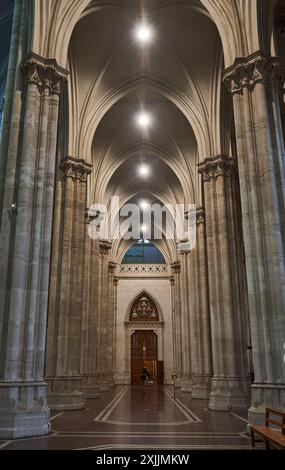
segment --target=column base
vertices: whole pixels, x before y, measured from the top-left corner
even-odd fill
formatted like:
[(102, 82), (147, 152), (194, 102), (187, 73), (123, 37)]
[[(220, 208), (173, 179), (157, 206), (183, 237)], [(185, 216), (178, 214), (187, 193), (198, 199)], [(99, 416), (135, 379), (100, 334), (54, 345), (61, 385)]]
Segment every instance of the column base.
[(285, 409), (285, 384), (272, 384), (256, 383), (251, 386), (252, 397), (251, 400), (251, 406), (248, 411), (248, 420), (249, 424), (258, 425), (264, 425), (265, 421), (265, 413), (266, 407), (272, 407), (277, 408), (283, 410)]
[(112, 374), (108, 372), (104, 373), (99, 373), (98, 376), (98, 382), (100, 385), (100, 391), (103, 392), (109, 391), (114, 385), (114, 380)]
[(211, 384), (212, 376), (210, 375), (192, 375), (192, 398), (195, 399), (208, 399), (210, 395), (211, 389)]
[(46, 383), (40, 382), (16, 382), (0, 383), (0, 439), (7, 440), (12, 440), (22, 438), (38, 437), (47, 435), (50, 431), (50, 411), (47, 405), (46, 396)]
[(191, 393), (192, 391), (192, 382), (191, 377), (187, 375), (187, 376), (185, 375), (181, 380), (181, 392)]
[(118, 371), (114, 373), (114, 386), (124, 384), (130, 385), (131, 383), (131, 372), (129, 371)]
[(84, 395), (87, 399), (96, 399), (101, 398), (100, 389), (98, 383), (98, 375), (99, 374), (96, 373), (92, 374), (86, 374), (82, 375), (82, 391)]
[(78, 377), (47, 377), (46, 379), (48, 383), (48, 392), (47, 396), (48, 404), (51, 410), (76, 410), (83, 409), (85, 404), (85, 399), (84, 395), (82, 391), (82, 378), (77, 376)]
[(216, 411), (227, 411), (233, 409), (241, 409), (248, 408), (250, 402), (249, 383), (249, 379), (245, 378), (220, 378), (214, 377), (216, 378), (212, 378), (212, 386), (210, 395), (208, 409)]

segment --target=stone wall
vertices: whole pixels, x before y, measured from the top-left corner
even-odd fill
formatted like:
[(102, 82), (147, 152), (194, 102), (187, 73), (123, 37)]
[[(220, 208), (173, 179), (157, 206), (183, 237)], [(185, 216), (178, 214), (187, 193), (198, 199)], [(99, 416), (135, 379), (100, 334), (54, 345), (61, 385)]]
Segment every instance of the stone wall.
[(171, 383), (171, 376), (173, 369), (172, 309), (170, 280), (166, 279), (134, 279), (119, 279), (117, 290), (116, 338), (115, 361), (115, 383), (130, 383), (131, 379), (130, 372), (130, 357), (131, 351), (129, 327), (124, 323), (128, 321), (129, 309), (132, 302), (141, 291), (145, 290), (157, 302), (161, 310), (163, 324), (161, 328), (162, 349), (159, 352), (159, 359), (164, 361), (165, 383)]

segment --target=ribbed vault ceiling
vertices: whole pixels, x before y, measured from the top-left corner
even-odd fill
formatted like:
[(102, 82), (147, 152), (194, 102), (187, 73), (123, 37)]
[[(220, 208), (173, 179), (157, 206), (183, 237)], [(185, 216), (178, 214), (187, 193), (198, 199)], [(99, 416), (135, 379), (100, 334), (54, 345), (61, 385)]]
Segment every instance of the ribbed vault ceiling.
[[(230, 149), (230, 143), (221, 132), (220, 108), (225, 96), (220, 88), (220, 73), (223, 67), (222, 47), (217, 29), (202, 5), (198, 2), (124, 0), (120, 2), (97, 1), (91, 2), (74, 29), (69, 50), (69, 65), (71, 72), (71, 81), (69, 103), (70, 128), (69, 139), (69, 153), (91, 161), (94, 166), (87, 203), (99, 202), (109, 205), (112, 195), (120, 196), (122, 204), (129, 202), (138, 202), (142, 198), (163, 204), (192, 203), (201, 204), (200, 179), (197, 172), (197, 163), (207, 157)], [(134, 36), (135, 27), (142, 19), (153, 27), (153, 37), (147, 45), (140, 44)], [(141, 110), (148, 112), (153, 121), (147, 130), (139, 128), (135, 118)], [(147, 164), (151, 172), (147, 178), (142, 178), (138, 173), (138, 168), (141, 163)]]

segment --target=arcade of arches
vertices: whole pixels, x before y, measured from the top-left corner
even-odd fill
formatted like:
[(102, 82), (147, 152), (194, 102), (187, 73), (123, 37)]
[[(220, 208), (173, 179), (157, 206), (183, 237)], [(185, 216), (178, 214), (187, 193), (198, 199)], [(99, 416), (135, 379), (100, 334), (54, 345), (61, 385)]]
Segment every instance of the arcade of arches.
[[(97, 404), (116, 388), (140, 382), (140, 371), (145, 365), (150, 372), (150, 380), (167, 387), (176, 376), (177, 393), (191, 398), (192, 409), (203, 400), (203, 408), (217, 411), (242, 410), (250, 423), (262, 422), (266, 405), (285, 409), (285, 159), (284, 142), (285, 2), (281, 0), (42, 0), (1, 1), (0, 20), (7, 48), (0, 53), (1, 131), (0, 186), (0, 439), (43, 436), (50, 432), (50, 411), (83, 410), (87, 399)], [(92, 238), (89, 233), (94, 218), (88, 209), (96, 202), (110, 209), (113, 195), (119, 197), (118, 212), (125, 204), (196, 205), (196, 246), (178, 250), (181, 238), (169, 237), (164, 225), (162, 239)], [(150, 25), (151, 33), (134, 34), (139, 23)], [(145, 113), (139, 125), (138, 114)]]

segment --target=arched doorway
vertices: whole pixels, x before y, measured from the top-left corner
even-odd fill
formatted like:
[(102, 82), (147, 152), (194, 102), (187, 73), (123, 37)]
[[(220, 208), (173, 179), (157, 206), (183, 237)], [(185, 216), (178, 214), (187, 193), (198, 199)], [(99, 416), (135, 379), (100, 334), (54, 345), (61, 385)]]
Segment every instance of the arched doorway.
[(129, 319), (132, 325), (131, 348), (131, 382), (133, 385), (137, 385), (141, 383), (141, 372), (144, 366), (148, 370), (151, 382), (162, 385), (164, 382), (164, 372), (163, 361), (159, 360), (158, 349), (159, 347), (158, 334), (156, 326), (159, 321), (159, 314), (156, 306), (154, 302), (148, 294), (142, 292), (133, 303), (131, 309)]

